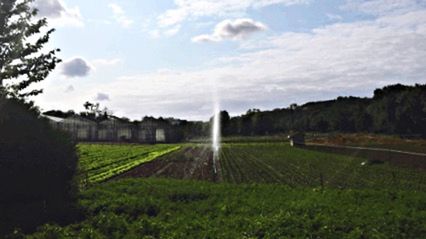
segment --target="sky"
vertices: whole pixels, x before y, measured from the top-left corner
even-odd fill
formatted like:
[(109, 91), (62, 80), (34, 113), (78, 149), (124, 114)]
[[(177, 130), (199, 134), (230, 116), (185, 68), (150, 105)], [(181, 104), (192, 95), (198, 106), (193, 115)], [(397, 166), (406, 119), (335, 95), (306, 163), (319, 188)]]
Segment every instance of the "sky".
[(44, 110), (56, 109), (82, 111), (84, 101), (99, 102), (102, 107), (108, 107), (116, 115), (140, 120), (145, 115), (182, 118), (193, 120), (207, 120), (213, 113), (214, 101), (218, 101), (222, 110), (226, 110), (232, 115), (239, 115), (252, 108), (268, 110), (287, 107), (293, 103), (301, 104), (311, 101), (327, 100), (342, 96), (372, 97), (374, 89), (396, 83), (409, 84), (426, 84), (426, 0), (221, 0), (122, 0), (118, 1), (98, 0), (35, 0), (34, 6), (39, 9), (38, 17), (47, 17), (50, 27), (56, 29), (45, 49), (60, 48), (58, 56), (64, 61), (38, 86), (44, 89), (44, 93), (33, 99)]

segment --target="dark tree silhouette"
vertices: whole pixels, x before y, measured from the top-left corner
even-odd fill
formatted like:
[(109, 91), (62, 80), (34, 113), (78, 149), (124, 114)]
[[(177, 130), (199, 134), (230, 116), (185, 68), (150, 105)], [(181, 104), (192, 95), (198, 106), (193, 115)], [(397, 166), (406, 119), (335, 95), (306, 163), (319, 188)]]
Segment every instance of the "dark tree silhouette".
[(22, 99), (29, 96), (33, 96), (41, 93), (42, 89), (27, 90), (31, 84), (44, 80), (60, 61), (54, 54), (60, 49), (54, 49), (45, 53), (41, 53), (40, 51), (48, 41), (50, 36), (54, 29), (48, 30), (45, 34), (41, 34), (34, 42), (29, 39), (39, 35), (43, 27), (47, 25), (46, 19), (41, 19), (34, 21), (37, 10), (30, 7), (33, 0), (25, 0), (21, 1), (11, 0), (2, 0), (0, 3), (0, 93), (7, 96)]
[(0, 196), (0, 237), (14, 228), (21, 228), (25, 230), (31, 230), (43, 223), (50, 221), (62, 222), (72, 217), (76, 200), (76, 192), (77, 188), (74, 180), (77, 164), (75, 145), (68, 136), (51, 128), (47, 120), (40, 117), (40, 113), (28, 97), (42, 93), (42, 89), (28, 90), (32, 84), (44, 80), (60, 61), (54, 54), (60, 50), (55, 49), (45, 53), (40, 52), (54, 30), (49, 30), (44, 35), (40, 33), (42, 28), (47, 24), (46, 19), (35, 20), (36, 10), (31, 7), (32, 0), (0, 0)]

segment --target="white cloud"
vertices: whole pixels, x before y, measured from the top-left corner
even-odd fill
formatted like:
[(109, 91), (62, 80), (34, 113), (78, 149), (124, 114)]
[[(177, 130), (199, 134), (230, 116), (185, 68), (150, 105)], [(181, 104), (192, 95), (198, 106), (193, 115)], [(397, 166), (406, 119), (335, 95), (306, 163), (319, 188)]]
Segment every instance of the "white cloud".
[(72, 85), (69, 85), (65, 90), (64, 92), (67, 93), (73, 92), (75, 89)]
[(328, 99), (341, 95), (370, 96), (375, 88), (394, 83), (412, 84), (417, 83), (426, 84), (424, 60), (426, 56), (426, 9), (419, 9), (403, 12), (399, 11), (377, 15), (375, 19), (348, 23), (336, 23), (314, 29), (308, 32), (289, 32), (257, 40), (253, 38), (239, 43), (247, 47), (229, 53), (228, 57), (214, 58), (208, 66), (190, 70), (162, 70), (148, 73), (125, 76), (99, 84), (94, 83), (88, 87), (79, 87), (78, 91), (63, 97), (63, 88), (68, 82), (55, 88), (46, 88), (44, 104), (54, 108), (58, 104), (68, 108), (81, 106), (85, 99), (92, 99), (99, 92), (107, 92), (112, 101), (108, 102), (108, 107), (115, 110), (117, 114), (140, 119), (143, 115), (170, 116), (194, 119), (208, 119), (212, 113), (213, 90), (216, 86), (222, 109), (227, 109), (232, 114), (242, 113), (251, 108), (269, 109), (287, 106), (291, 103), (302, 103), (307, 101)]
[(326, 13), (327, 18), (331, 21), (340, 21), (344, 18), (341, 16), (336, 14), (332, 14), (328, 13), (327, 15)]
[(113, 3), (112, 3), (108, 5), (111, 10), (112, 10), (114, 19), (115, 19), (117, 23), (119, 23), (122, 27), (127, 28), (128, 28), (134, 23), (126, 14), (122, 7), (117, 4)]
[(251, 19), (243, 18), (245, 19), (237, 19), (233, 21), (231, 20), (225, 20), (217, 24), (214, 31), (211, 35), (200, 35), (193, 38), (192, 39), (193, 42), (215, 42), (229, 39), (230, 40), (236, 40), (243, 39), (252, 34), (256, 32), (264, 31), (268, 28), (262, 22), (257, 22)]
[(36, 0), (33, 7), (38, 9), (38, 16), (47, 18), (50, 25), (54, 27), (72, 26), (79, 27), (85, 26), (84, 25), (80, 11), (78, 7), (68, 7), (63, 0)]
[(221, 101), (221, 108), (226, 109), (235, 114), (254, 107), (265, 108), (285, 107), (294, 102), (301, 103), (312, 100), (323, 100), (338, 96), (351, 94), (369, 96), (375, 88), (398, 82), (408, 84), (425, 82), (426, 69), (423, 63), (426, 58), (426, 10), (420, 10), (404, 14), (380, 17), (374, 20), (350, 23), (338, 23), (315, 29), (307, 33), (290, 32), (268, 38), (264, 47), (224, 58), (214, 67), (189, 71), (165, 71), (122, 77), (113, 82), (101, 86), (99, 90), (107, 92), (115, 98), (111, 107), (130, 117), (138, 118), (146, 114), (160, 116), (175, 116), (196, 119), (207, 119), (212, 113), (212, 90), (216, 85)]
[(102, 93), (97, 93), (96, 97), (93, 99), (96, 101), (110, 101), (110, 98), (108, 94)]
[(175, 35), (180, 31), (181, 25), (177, 25), (173, 27), (166, 30), (165, 30), (163, 34), (166, 36), (170, 37)]
[(278, 4), (289, 5), (310, 3), (310, 0), (228, 0), (224, 1), (210, 0), (174, 0), (176, 7), (167, 11), (158, 17), (159, 26), (166, 27), (178, 24), (189, 18), (196, 18), (206, 16), (225, 16), (234, 15), (245, 11), (249, 9), (258, 8)]
[(167, 29), (163, 29), (145, 30), (145, 31), (151, 38), (156, 39), (160, 38), (161, 37), (170, 37), (174, 36), (180, 31), (181, 27), (181, 25), (177, 25)]
[(392, 14), (401, 14), (416, 10), (420, 7), (426, 7), (426, 1), (414, 0), (371, 0), (367, 1), (363, 0), (347, 0), (345, 6), (344, 4), (343, 9), (349, 10), (353, 10), (363, 12), (372, 15), (376, 15), (380, 16)]
[(88, 76), (91, 71), (94, 68), (84, 59), (79, 57), (75, 57), (75, 58), (70, 59), (61, 64), (62, 74), (68, 77), (83, 77)]

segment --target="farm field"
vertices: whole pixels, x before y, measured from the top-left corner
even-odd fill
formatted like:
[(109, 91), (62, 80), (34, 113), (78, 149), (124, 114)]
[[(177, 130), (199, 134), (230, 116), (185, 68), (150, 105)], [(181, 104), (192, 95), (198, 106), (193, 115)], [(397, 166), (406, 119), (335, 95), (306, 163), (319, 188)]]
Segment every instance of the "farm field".
[(188, 179), (235, 183), (266, 183), (283, 184), (295, 187), (316, 187), (320, 186), (338, 188), (373, 188), (377, 189), (388, 188), (394, 188), (420, 190), (426, 190), (426, 176), (424, 171), (410, 168), (401, 168), (388, 163), (369, 165), (361, 165), (369, 158), (343, 155), (291, 147), (286, 143), (233, 143), (223, 145), (221, 149), (217, 176), (213, 172), (212, 155), (208, 145), (199, 145), (185, 146), (181, 150), (173, 152), (148, 163), (143, 164), (127, 172), (119, 177), (163, 177), (179, 179)]
[(180, 145), (133, 145), (125, 144), (121, 145), (111, 144), (79, 144), (78, 149), (80, 160), (80, 177), (83, 185), (99, 182), (108, 179), (124, 172), (142, 163), (151, 161), (158, 157), (179, 149)]
[(74, 224), (62, 227), (55, 225), (46, 225), (27, 238), (39, 239), (44, 238), (109, 238), (113, 239), (130, 238), (420, 238), (426, 234), (426, 211), (424, 205), (426, 192), (381, 189), (377, 190), (366, 189), (360, 190), (322, 189), (309, 187), (290, 188), (284, 185), (252, 184), (253, 185), (165, 179), (139, 179), (113, 181), (93, 186), (81, 194), (80, 200), (85, 216), (83, 220)]
[[(418, 238), (426, 233), (426, 211), (424, 203), (426, 199), (426, 180), (424, 170), (397, 167), (387, 163), (361, 166), (368, 159), (291, 147), (284, 143), (223, 143), (216, 176), (213, 172), (212, 154), (209, 145), (201, 144), (167, 145), (98, 145), (80, 144), (79, 149), (82, 156), (82, 164), (93, 176), (92, 182), (103, 182), (89, 185), (81, 191), (79, 200), (83, 217), (71, 225), (43, 225), (35, 234), (25, 236), (32, 239), (50, 238)], [(135, 159), (139, 159), (137, 166), (120, 174), (120, 170)], [(97, 180), (96, 172), (105, 175), (115, 175), (113, 180)]]
[(328, 134), (308, 134), (307, 137), (308, 142), (312, 143), (327, 144), (336, 145), (357, 146), (377, 148), (384, 148), (388, 149), (406, 151), (418, 153), (426, 153), (426, 140), (422, 139), (406, 139), (396, 136), (385, 135), (367, 134), (360, 133), (350, 134), (344, 134), (340, 133), (334, 134), (330, 133)]

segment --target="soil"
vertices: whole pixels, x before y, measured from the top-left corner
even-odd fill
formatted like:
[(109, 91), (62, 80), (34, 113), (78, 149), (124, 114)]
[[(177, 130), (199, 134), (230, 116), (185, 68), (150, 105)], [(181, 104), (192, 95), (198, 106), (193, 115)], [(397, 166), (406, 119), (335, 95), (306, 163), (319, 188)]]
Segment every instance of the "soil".
[(133, 169), (118, 176), (117, 178), (140, 177), (165, 177), (179, 179), (212, 181), (213, 182), (221, 181), (220, 165), (216, 164), (218, 170), (216, 174), (214, 173), (213, 162), (213, 154), (209, 146), (205, 145), (206, 146), (189, 146), (161, 157), (153, 161), (145, 163)]

